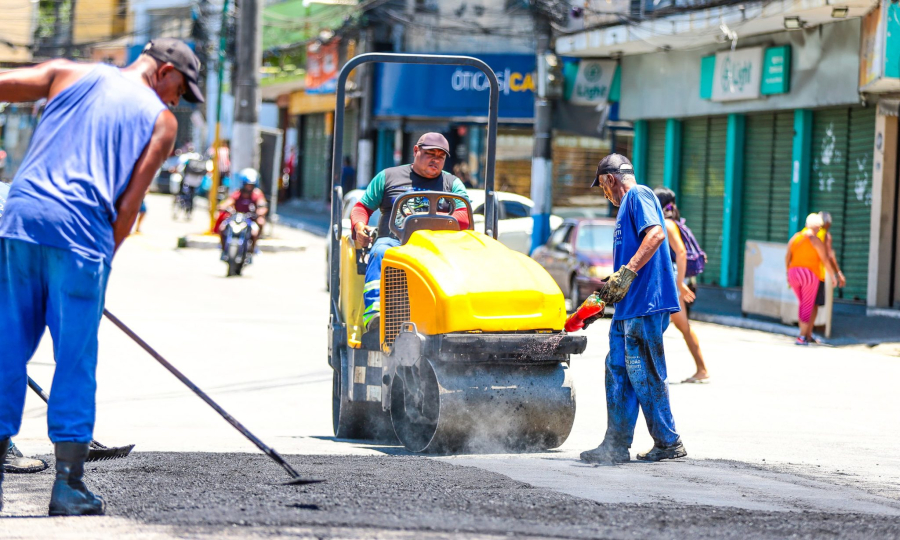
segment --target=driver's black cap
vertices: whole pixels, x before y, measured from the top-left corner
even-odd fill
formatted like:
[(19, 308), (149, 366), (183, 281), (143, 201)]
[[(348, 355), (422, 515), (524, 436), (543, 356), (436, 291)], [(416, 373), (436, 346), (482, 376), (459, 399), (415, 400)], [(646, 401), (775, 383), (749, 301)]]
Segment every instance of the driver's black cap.
[(199, 59), (187, 44), (180, 40), (171, 38), (159, 38), (151, 41), (147, 44), (142, 52), (162, 62), (170, 63), (180, 72), (184, 75), (187, 88), (183, 98), (192, 103), (204, 103), (203, 94), (198, 85), (199, 70), (201, 65)]
[(598, 164), (597, 170), (593, 182), (590, 187), (596, 187), (600, 185), (599, 180), (600, 175), (607, 174), (634, 174), (634, 169), (632, 163), (625, 157), (617, 153), (613, 153), (603, 158)]

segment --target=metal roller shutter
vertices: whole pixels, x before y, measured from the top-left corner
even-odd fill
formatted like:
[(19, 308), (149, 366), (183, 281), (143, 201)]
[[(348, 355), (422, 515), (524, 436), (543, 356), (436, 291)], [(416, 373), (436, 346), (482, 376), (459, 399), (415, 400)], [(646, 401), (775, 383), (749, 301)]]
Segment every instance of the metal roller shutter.
[(836, 233), (840, 231), (842, 235), (839, 263), (847, 281), (847, 286), (843, 289), (841, 297), (845, 299), (865, 300), (867, 292), (868, 264), (869, 253), (873, 155), (875, 128), (875, 107), (851, 109), (850, 114), (847, 161), (847, 178), (845, 195), (844, 220), (842, 224), (835, 223), (831, 230), (837, 243)]
[(704, 222), (705, 184), (706, 180), (708, 120), (705, 118), (685, 119), (682, 125), (682, 148), (680, 186), (680, 192), (677, 197), (678, 205), (681, 215), (691, 229), (703, 249), (707, 249), (703, 237)]
[[(847, 187), (846, 177), (849, 128), (849, 109), (830, 109), (814, 111), (813, 120), (809, 208), (810, 212), (829, 211), (833, 217), (833, 225), (831, 231), (833, 238), (833, 244), (839, 263), (843, 262), (842, 246), (845, 220), (845, 202)], [(807, 216), (800, 216), (801, 226)], [(840, 297), (837, 290), (836, 297)]]
[(769, 225), (769, 241), (778, 242), (787, 242), (790, 237), (790, 199), (792, 179), (793, 161), (794, 115), (793, 111), (789, 111), (775, 114), (775, 125), (772, 167), (772, 199), (770, 208), (771, 214)]
[(739, 255), (739, 270), (742, 281), (744, 258), (744, 247), (747, 240), (769, 241), (769, 223), (771, 212), (772, 192), (772, 164), (774, 140), (775, 118), (773, 113), (746, 116), (744, 168), (742, 192), (740, 244)]
[(847, 279), (847, 287), (839, 292), (840, 299), (866, 300), (871, 206), (871, 175), (874, 143), (875, 113), (874, 109), (853, 108), (815, 111), (813, 118), (813, 140), (811, 182), (809, 207), (811, 212), (827, 210), (834, 217), (831, 232), (836, 255)]
[(678, 205), (681, 213), (708, 257), (706, 271), (697, 278), (701, 284), (718, 284), (721, 262), (722, 227), (724, 204), (724, 179), (727, 137), (727, 118), (723, 117), (688, 119), (683, 122), (682, 142), (681, 191), (678, 196)]
[(554, 139), (552, 152), (553, 158), (553, 206), (584, 206), (590, 204), (596, 204), (598, 200), (605, 203), (601, 190), (590, 188), (599, 161), (610, 153), (610, 147), (607, 141), (594, 138), (565, 136), (557, 135)]
[(666, 135), (666, 122), (663, 120), (648, 121), (647, 128), (648, 132), (647, 139), (647, 154), (646, 173), (640, 182), (645, 184), (654, 189), (663, 186), (664, 180), (665, 155)]
[[(846, 190), (846, 166), (849, 126), (849, 109), (831, 109), (816, 111), (813, 117), (809, 212), (829, 211), (834, 219), (833, 235), (836, 246), (841, 246), (842, 229), (844, 222), (844, 202)], [(800, 216), (800, 223), (804, 222), (806, 216)]]
[(709, 118), (709, 126), (707, 164), (707, 172), (705, 190), (704, 225), (702, 246), (708, 257), (707, 270), (699, 278), (699, 282), (707, 284), (718, 284), (720, 275), (722, 242), (722, 226), (724, 214), (725, 168), (727, 145), (727, 128), (728, 122), (726, 117)]
[(747, 240), (786, 242), (789, 237), (789, 225), (793, 132), (793, 112), (754, 114), (746, 118), (744, 173), (742, 192), (741, 235), (739, 254), (741, 282), (743, 277), (744, 247)]
[(325, 200), (330, 191), (328, 183), (330, 169), (324, 158), (327, 154), (327, 139), (325, 133), (325, 114), (313, 114), (303, 116), (302, 179), (302, 198), (309, 200)]

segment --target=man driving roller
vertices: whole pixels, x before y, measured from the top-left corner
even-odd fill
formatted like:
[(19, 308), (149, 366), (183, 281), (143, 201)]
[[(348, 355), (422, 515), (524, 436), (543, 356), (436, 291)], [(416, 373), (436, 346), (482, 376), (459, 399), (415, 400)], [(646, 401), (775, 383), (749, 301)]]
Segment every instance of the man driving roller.
[[(354, 207), (351, 213), (352, 231), (357, 247), (364, 248), (372, 244), (372, 234), (376, 229), (367, 225), (370, 217), (375, 210), (381, 209), (381, 216), (377, 227), (378, 237), (370, 251), (365, 278), (364, 294), (365, 308), (363, 320), (366, 331), (378, 329), (380, 321), (380, 283), (383, 257), (388, 248), (400, 246), (400, 241), (392, 235), (389, 226), (390, 214), (395, 200), (402, 195), (411, 191), (436, 191), (449, 192), (469, 199), (463, 181), (442, 169), (449, 152), (449, 143), (443, 135), (434, 132), (422, 135), (414, 147), (414, 158), (413, 163), (383, 170), (371, 181), (360, 201)], [(469, 221), (466, 208), (457, 206), (452, 215), (459, 223), (461, 230), (469, 227)]]

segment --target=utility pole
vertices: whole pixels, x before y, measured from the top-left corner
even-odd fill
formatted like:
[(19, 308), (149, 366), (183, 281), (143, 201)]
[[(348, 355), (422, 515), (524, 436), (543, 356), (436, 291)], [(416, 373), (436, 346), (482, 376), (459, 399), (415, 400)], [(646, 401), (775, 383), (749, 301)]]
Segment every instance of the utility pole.
[(532, 165), (531, 197), (534, 202), (532, 210), (533, 225), (531, 251), (547, 242), (551, 232), (549, 219), (552, 209), (552, 102), (549, 98), (549, 80), (546, 56), (550, 50), (551, 31), (550, 22), (547, 16), (536, 9), (534, 15), (536, 41), (537, 91), (535, 97), (534, 120), (534, 141)]
[(260, 0), (242, 0), (238, 7), (236, 68), (237, 72), (237, 86), (235, 90), (235, 120), (233, 130), (233, 138), (231, 147), (232, 169), (237, 170), (250, 167), (258, 170), (260, 160), (258, 140), (259, 136), (258, 120), (261, 104), (259, 89), (261, 61), (262, 57)]
[(213, 160), (212, 186), (209, 193), (210, 233), (215, 234), (216, 210), (218, 203), (217, 197), (221, 180), (219, 153), (221, 142), (220, 137), (223, 89), (224, 66), (225, 62), (227, 34), (226, 34), (229, 0), (224, 0), (221, 17), (221, 22), (219, 32), (219, 44), (217, 64), (217, 81), (218, 85), (216, 107), (215, 130)]
[[(374, 143), (375, 135), (372, 126), (372, 96), (373, 64), (363, 64), (357, 68), (359, 80), (359, 85), (361, 96), (360, 100), (359, 135), (357, 154), (357, 174), (356, 185), (360, 188), (365, 188), (374, 175)], [(371, 28), (366, 28), (360, 31), (359, 47), (360, 53), (373, 52), (371, 48), (373, 39)]]

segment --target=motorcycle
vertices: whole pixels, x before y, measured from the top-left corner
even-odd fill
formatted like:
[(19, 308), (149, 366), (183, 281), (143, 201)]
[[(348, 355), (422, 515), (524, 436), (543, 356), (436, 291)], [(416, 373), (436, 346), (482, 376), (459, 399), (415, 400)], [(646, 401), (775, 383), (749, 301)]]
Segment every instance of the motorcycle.
[(226, 277), (240, 276), (244, 267), (251, 263), (252, 255), (251, 251), (252, 239), (252, 226), (257, 216), (252, 213), (231, 212), (224, 225), (224, 248), (220, 259), (228, 264)]

